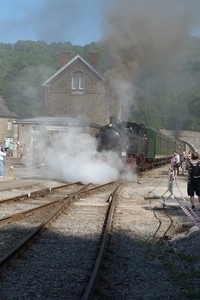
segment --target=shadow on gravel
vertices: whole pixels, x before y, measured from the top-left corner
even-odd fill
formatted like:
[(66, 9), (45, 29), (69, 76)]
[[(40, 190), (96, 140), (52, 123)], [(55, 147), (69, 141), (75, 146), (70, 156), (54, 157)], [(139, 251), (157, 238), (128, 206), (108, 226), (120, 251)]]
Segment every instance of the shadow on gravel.
[[(94, 299), (128, 300), (132, 299), (137, 300), (146, 299), (150, 300), (171, 299), (176, 300), (199, 299), (200, 293), (200, 259), (194, 255), (194, 248), (200, 249), (199, 232), (193, 231), (188, 235), (178, 239), (175, 243), (154, 240), (137, 230), (133, 220), (133, 229), (129, 231), (113, 231), (102, 268), (99, 287), (93, 298)], [(86, 282), (94, 264), (96, 253), (99, 247), (98, 236), (91, 234), (89, 229), (85, 228), (84, 236), (82, 237), (74, 219), (72, 233), (68, 235), (68, 228), (47, 229), (22, 253), (7, 266), (0, 275), (1, 283), (0, 298), (6, 300), (16, 300), (23, 299), (62, 300), (81, 299)], [(7, 240), (16, 243), (16, 238), (23, 238), (32, 228), (21, 228), (10, 224), (10, 231), (1, 229), (1, 256)], [(166, 208), (170, 213), (175, 214), (177, 210)], [(189, 228), (184, 228), (187, 233)]]

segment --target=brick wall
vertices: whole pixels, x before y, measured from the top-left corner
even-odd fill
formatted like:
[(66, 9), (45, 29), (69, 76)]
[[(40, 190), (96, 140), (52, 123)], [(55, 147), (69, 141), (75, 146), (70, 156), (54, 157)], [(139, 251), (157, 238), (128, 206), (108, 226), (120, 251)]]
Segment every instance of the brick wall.
[[(83, 64), (78, 61), (69, 69), (61, 74), (61, 76), (55, 80), (49, 89), (46, 111), (47, 116), (59, 116), (76, 117), (85, 119), (91, 122), (94, 122), (102, 125), (108, 123), (109, 120), (108, 105), (106, 97), (106, 91), (104, 86), (102, 82), (87, 68)], [(85, 76), (85, 91), (71, 89), (71, 80), (72, 74), (77, 72), (83, 72)]]
[[(178, 137), (178, 139), (183, 140), (188, 142), (196, 149), (199, 154), (200, 152), (200, 132), (186, 131), (180, 131)], [(173, 131), (169, 131), (165, 130), (164, 133), (165, 133), (174, 137), (175, 137), (175, 135)]]
[[(17, 129), (19, 136), (20, 145), (24, 145), (24, 144), (29, 147), (29, 148), (33, 146), (33, 139), (37, 140), (35, 146), (43, 145), (47, 145), (49, 143), (50, 139), (50, 135), (57, 135), (59, 132), (59, 130), (53, 129), (54, 126), (66, 127), (66, 130), (63, 130), (62, 133), (66, 133), (71, 130), (71, 126), (69, 127), (65, 125), (59, 124), (61, 125), (55, 124), (49, 124), (49, 126), (46, 124), (39, 124), (35, 125), (34, 123), (32, 124), (19, 124), (19, 130)], [(95, 126), (86, 125), (84, 126), (80, 125), (80, 131), (82, 131), (89, 134), (94, 137), (95, 137), (98, 132), (99, 132), (99, 128)], [(47, 127), (51, 127), (53, 128), (51, 130), (47, 130)], [(15, 139), (15, 144), (17, 143), (18, 139)], [(35, 130), (33, 132), (33, 128), (34, 126)], [(78, 127), (76, 131), (79, 131)]]
[[(0, 118), (0, 142), (4, 142), (5, 138), (14, 138), (14, 131), (13, 122), (14, 120), (6, 118)], [(8, 122), (11, 122), (11, 130), (8, 129)]]

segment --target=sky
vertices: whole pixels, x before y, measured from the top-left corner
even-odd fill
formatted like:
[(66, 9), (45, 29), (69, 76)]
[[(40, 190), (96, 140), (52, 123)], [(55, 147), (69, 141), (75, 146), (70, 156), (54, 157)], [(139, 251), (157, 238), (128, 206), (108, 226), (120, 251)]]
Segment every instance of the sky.
[(105, 0), (1, 0), (0, 19), (0, 42), (7, 43), (14, 43), (20, 40), (42, 40), (48, 43), (55, 42), (66, 42), (70, 41), (73, 45), (78, 45), (83, 46), (92, 42), (100, 40), (101, 34), (102, 10)]
[[(83, 46), (92, 42), (97, 42), (102, 39), (103, 32), (102, 25), (104, 24), (106, 12), (106, 7), (110, 5), (115, 9), (115, 2), (118, 4), (124, 1), (114, 0), (1, 0), (0, 19), (0, 42), (7, 43), (14, 43), (20, 40), (34, 40), (32, 41), (42, 40), (48, 43), (55, 42), (70, 42), (74, 45), (78, 45)], [(195, 35), (200, 36), (200, 24), (191, 32)], [(134, 0), (126, 1), (134, 7)], [(152, 1), (141, 0), (140, 3), (150, 2)], [(190, 0), (183, 0), (181, 1), (191, 3)], [(178, 0), (173, 0), (173, 2), (178, 2)], [(158, 3), (163, 0), (157, 0)]]

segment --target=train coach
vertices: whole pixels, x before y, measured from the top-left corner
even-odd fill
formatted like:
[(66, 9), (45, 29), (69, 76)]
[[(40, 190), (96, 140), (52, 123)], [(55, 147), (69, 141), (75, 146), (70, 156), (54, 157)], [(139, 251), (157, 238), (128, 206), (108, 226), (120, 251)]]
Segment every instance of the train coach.
[(158, 166), (164, 164), (169, 163), (173, 154), (173, 151), (176, 151), (181, 154), (182, 152), (186, 150), (186, 145), (183, 141), (177, 140), (170, 136), (166, 135), (161, 132), (156, 130), (149, 127), (146, 127), (147, 142), (145, 147), (146, 149), (145, 165), (146, 165), (150, 164), (149, 168), (150, 167)]
[(170, 162), (174, 150), (180, 153), (186, 150), (186, 146), (183, 141), (177, 140), (172, 137), (166, 135), (149, 127), (145, 127), (144, 125), (131, 122), (126, 122), (121, 120), (117, 121), (115, 118), (111, 118), (110, 123), (102, 127), (97, 137), (98, 141), (98, 151), (116, 151), (120, 157), (124, 160), (125, 167), (131, 169), (136, 168), (141, 171), (162, 165)]

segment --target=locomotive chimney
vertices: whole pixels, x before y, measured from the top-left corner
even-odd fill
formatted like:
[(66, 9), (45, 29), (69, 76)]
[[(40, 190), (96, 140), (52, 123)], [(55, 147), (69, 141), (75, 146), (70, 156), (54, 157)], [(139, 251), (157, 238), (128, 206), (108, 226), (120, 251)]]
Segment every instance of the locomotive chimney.
[(117, 117), (111, 116), (110, 117), (110, 123), (114, 125), (117, 123)]
[(62, 52), (60, 54), (60, 68), (61, 68), (69, 62), (70, 58), (70, 53)]
[(89, 58), (89, 62), (91, 66), (97, 70), (98, 70), (99, 66), (99, 53), (90, 53)]

